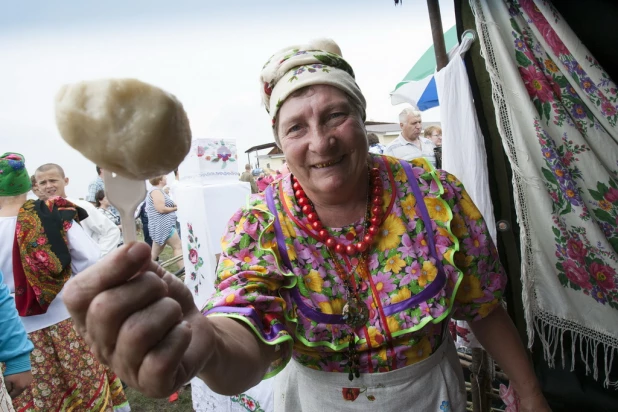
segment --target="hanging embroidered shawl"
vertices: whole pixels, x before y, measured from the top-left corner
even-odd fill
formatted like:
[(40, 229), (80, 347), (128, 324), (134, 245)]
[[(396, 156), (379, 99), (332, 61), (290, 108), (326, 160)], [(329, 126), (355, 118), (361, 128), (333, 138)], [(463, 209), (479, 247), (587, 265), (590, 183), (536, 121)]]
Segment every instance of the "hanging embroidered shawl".
[(30, 316), (43, 314), (71, 276), (71, 258), (67, 243), (67, 232), (71, 226), (73, 220), (79, 222), (88, 216), (85, 211), (63, 198), (56, 197), (43, 201), (38, 201), (29, 200), (23, 205), (18, 213), (13, 250), (13, 265), (16, 305), (20, 316)]
[(471, 0), (482, 50), (491, 79), (497, 122), (506, 152), (512, 164), (516, 207), (521, 229), (523, 300), (531, 345), (535, 334), (541, 338), (550, 366), (563, 342), (563, 333), (570, 331), (574, 358), (578, 340), (581, 355), (596, 380), (599, 364), (604, 365), (604, 385), (610, 385), (609, 374), (618, 344), (618, 182), (618, 88), (548, 1), (534, 0), (505, 1)]

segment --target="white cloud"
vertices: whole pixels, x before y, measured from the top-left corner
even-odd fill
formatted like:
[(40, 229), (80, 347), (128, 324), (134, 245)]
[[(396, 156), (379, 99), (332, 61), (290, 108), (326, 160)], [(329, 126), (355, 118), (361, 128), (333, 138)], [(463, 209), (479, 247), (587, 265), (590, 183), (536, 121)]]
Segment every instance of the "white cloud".
[[(3, 151), (14, 151), (25, 154), (30, 172), (43, 163), (52, 162), (62, 164), (71, 180), (68, 190), (70, 197), (84, 197), (88, 182), (95, 177), (94, 166), (61, 140), (54, 125), (53, 97), (63, 83), (106, 77), (135, 77), (159, 86), (175, 94), (183, 103), (189, 115), (194, 137), (222, 137), (237, 138), (240, 152), (256, 144), (272, 141), (268, 117), (260, 103), (258, 76), (262, 65), (273, 52), (282, 47), (317, 37), (332, 37), (340, 44), (344, 57), (354, 66), (358, 82), (368, 101), (368, 118), (380, 121), (395, 121), (401, 108), (391, 106), (388, 94), (433, 41), (424, 8), (404, 7), (395, 8), (387, 2), (377, 13), (375, 6), (370, 11), (338, 9), (330, 17), (319, 14), (283, 19), (267, 15), (243, 16), (241, 11), (206, 23), (197, 19), (148, 21), (132, 24), (128, 22), (70, 29), (33, 29), (0, 33), (0, 47), (3, 51), (3, 62), (0, 68), (0, 137)], [(443, 10), (444, 28), (454, 25), (453, 11), (445, 3)], [(426, 120), (437, 120), (436, 114), (427, 113)]]

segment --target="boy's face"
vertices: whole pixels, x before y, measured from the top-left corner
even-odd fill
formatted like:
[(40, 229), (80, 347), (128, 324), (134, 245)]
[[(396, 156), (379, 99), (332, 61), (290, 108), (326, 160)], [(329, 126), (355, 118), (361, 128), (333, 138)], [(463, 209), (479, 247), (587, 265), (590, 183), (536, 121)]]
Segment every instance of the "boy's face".
[(58, 169), (53, 168), (44, 172), (37, 172), (35, 176), (38, 188), (42, 195), (46, 198), (57, 196), (64, 198), (66, 197), (65, 187), (69, 182), (69, 178), (63, 177)]

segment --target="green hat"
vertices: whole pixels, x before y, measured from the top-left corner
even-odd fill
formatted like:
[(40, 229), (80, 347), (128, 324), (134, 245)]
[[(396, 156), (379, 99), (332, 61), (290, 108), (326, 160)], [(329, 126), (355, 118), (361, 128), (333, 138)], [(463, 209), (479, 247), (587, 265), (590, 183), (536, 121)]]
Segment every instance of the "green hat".
[(3, 197), (20, 195), (28, 192), (31, 188), (31, 183), (29, 175), (25, 167), (25, 158), (20, 154), (8, 152), (0, 156), (0, 196)]

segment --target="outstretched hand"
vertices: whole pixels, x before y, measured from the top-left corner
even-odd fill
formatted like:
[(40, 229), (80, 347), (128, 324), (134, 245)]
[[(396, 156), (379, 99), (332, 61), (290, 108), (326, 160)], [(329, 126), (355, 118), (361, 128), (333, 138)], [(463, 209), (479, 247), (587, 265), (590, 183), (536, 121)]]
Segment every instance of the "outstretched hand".
[(150, 249), (145, 243), (130, 243), (109, 254), (99, 262), (70, 280), (64, 288), (63, 299), (72, 316), (77, 331), (84, 338), (99, 361), (109, 366), (124, 382), (151, 397), (164, 397), (171, 394), (202, 370), (208, 359), (209, 349), (213, 343), (212, 327), (207, 319), (203, 317), (195, 305), (191, 293), (181, 281), (151, 260)]

